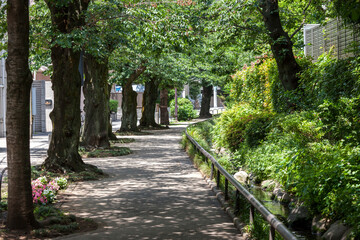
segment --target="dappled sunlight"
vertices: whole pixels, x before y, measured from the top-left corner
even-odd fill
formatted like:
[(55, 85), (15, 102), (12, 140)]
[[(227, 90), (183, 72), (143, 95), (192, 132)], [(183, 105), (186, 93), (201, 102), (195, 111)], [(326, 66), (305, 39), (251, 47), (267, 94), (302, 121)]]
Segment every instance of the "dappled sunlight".
[[(175, 130), (171, 129), (158, 131), (153, 135), (135, 136), (136, 141), (132, 143), (122, 144), (134, 149), (134, 153), (126, 156), (97, 159), (85, 159), (87, 163), (97, 165), (107, 173), (110, 177), (96, 181), (79, 183), (65, 193), (70, 195), (62, 202), (62, 208), (81, 217), (90, 218), (100, 223), (99, 229), (85, 234), (86, 238), (93, 239), (122, 239), (241, 239), (241, 235), (235, 228), (229, 217), (224, 213), (215, 197), (203, 180), (201, 174), (195, 169), (184, 151), (180, 149), (179, 142), (181, 138), (178, 132), (176, 137), (168, 134)], [(84, 236), (72, 235), (63, 238), (68, 239), (75, 239), (84, 238)]]

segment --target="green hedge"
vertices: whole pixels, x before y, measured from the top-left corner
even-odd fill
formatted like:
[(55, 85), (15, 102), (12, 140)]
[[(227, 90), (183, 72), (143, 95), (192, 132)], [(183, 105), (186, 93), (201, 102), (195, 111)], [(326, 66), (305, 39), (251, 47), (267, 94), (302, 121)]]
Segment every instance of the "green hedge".
[[(197, 117), (197, 113), (194, 109), (192, 102), (189, 99), (185, 98), (178, 98), (178, 121), (183, 121), (192, 119)], [(175, 99), (170, 101), (170, 111), (172, 116), (174, 116), (175, 112)]]
[(110, 99), (109, 104), (110, 112), (117, 112), (118, 110), (118, 101), (116, 100)]

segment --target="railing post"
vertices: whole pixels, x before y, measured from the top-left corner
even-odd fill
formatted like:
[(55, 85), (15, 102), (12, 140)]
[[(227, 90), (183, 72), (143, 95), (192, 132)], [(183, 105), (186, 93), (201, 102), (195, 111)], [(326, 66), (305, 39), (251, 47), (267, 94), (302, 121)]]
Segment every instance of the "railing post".
[(240, 194), (239, 190), (236, 190), (235, 199), (235, 214), (238, 214), (240, 210)]
[(269, 234), (269, 240), (275, 240), (275, 228), (274, 227), (270, 225)]
[(225, 200), (228, 200), (229, 199), (228, 190), (228, 180), (229, 179), (225, 178)]
[(217, 174), (216, 178), (217, 176), (217, 186), (220, 190), (220, 171), (218, 168), (216, 176)]
[(214, 176), (214, 165), (212, 162), (211, 167), (210, 181), (211, 180), (212, 180)]
[(250, 224), (252, 224), (253, 226), (254, 222), (254, 207), (252, 204), (250, 207)]

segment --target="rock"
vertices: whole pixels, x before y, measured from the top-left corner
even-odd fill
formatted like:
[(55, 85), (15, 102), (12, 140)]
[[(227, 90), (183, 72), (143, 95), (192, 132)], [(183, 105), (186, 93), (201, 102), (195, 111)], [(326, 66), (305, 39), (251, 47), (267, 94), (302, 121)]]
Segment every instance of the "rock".
[(332, 224), (328, 230), (322, 235), (322, 238), (326, 240), (341, 240), (343, 236), (349, 229), (349, 228), (344, 225), (341, 221), (336, 221), (336, 222)]
[(273, 195), (278, 196), (279, 194), (282, 195), (283, 194), (283, 190), (280, 188), (274, 188), (273, 193)]
[(279, 202), (284, 203), (289, 203), (291, 200), (291, 198), (289, 194), (288, 194), (280, 188), (275, 188), (272, 193), (272, 195), (271, 199), (276, 200)]
[(315, 216), (312, 221), (312, 228), (311, 226), (312, 232), (317, 233), (317, 235), (321, 235), (322, 234), (327, 230), (329, 223), (327, 219), (320, 215), (316, 216)]
[(244, 171), (240, 171), (238, 172), (234, 175), (235, 179), (241, 183), (246, 184), (247, 184), (249, 179), (249, 175)]
[(350, 239), (350, 235), (353, 233), (353, 229), (351, 228), (349, 229), (345, 232), (341, 238), (341, 240), (346, 240)]
[(261, 187), (264, 189), (271, 190), (275, 188), (276, 187), (276, 183), (275, 181), (270, 179), (271, 180), (265, 180), (261, 182)]
[(285, 204), (290, 202), (291, 200), (291, 198), (289, 194), (285, 192), (281, 197), (280, 200), (280, 202)]
[(300, 206), (298, 206), (291, 210), (291, 211), (288, 217), (288, 222), (290, 227), (296, 230), (301, 229), (305, 229), (310, 228), (311, 224), (311, 220), (309, 216), (310, 216), (308, 211), (306, 207), (302, 205)]

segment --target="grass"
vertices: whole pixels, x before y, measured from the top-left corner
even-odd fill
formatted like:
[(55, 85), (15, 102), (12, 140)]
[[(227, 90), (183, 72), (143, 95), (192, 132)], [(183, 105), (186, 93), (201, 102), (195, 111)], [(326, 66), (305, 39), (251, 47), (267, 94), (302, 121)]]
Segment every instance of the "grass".
[(91, 151), (89, 151), (83, 150), (81, 153), (82, 157), (93, 158), (112, 157), (117, 156), (121, 156), (130, 154), (133, 152), (127, 147), (123, 147), (113, 146), (109, 148), (99, 149), (95, 149)]
[(135, 142), (135, 139), (133, 138), (117, 138), (117, 140), (110, 140), (111, 145), (112, 144), (119, 143), (123, 144), (126, 143), (130, 143)]
[(137, 136), (140, 135), (138, 136), (145, 135), (152, 135), (152, 133), (139, 131), (130, 131), (122, 132), (124, 131), (119, 132), (121, 131), (117, 131), (116, 130), (115, 135), (122, 136), (135, 136), (133, 135)]

